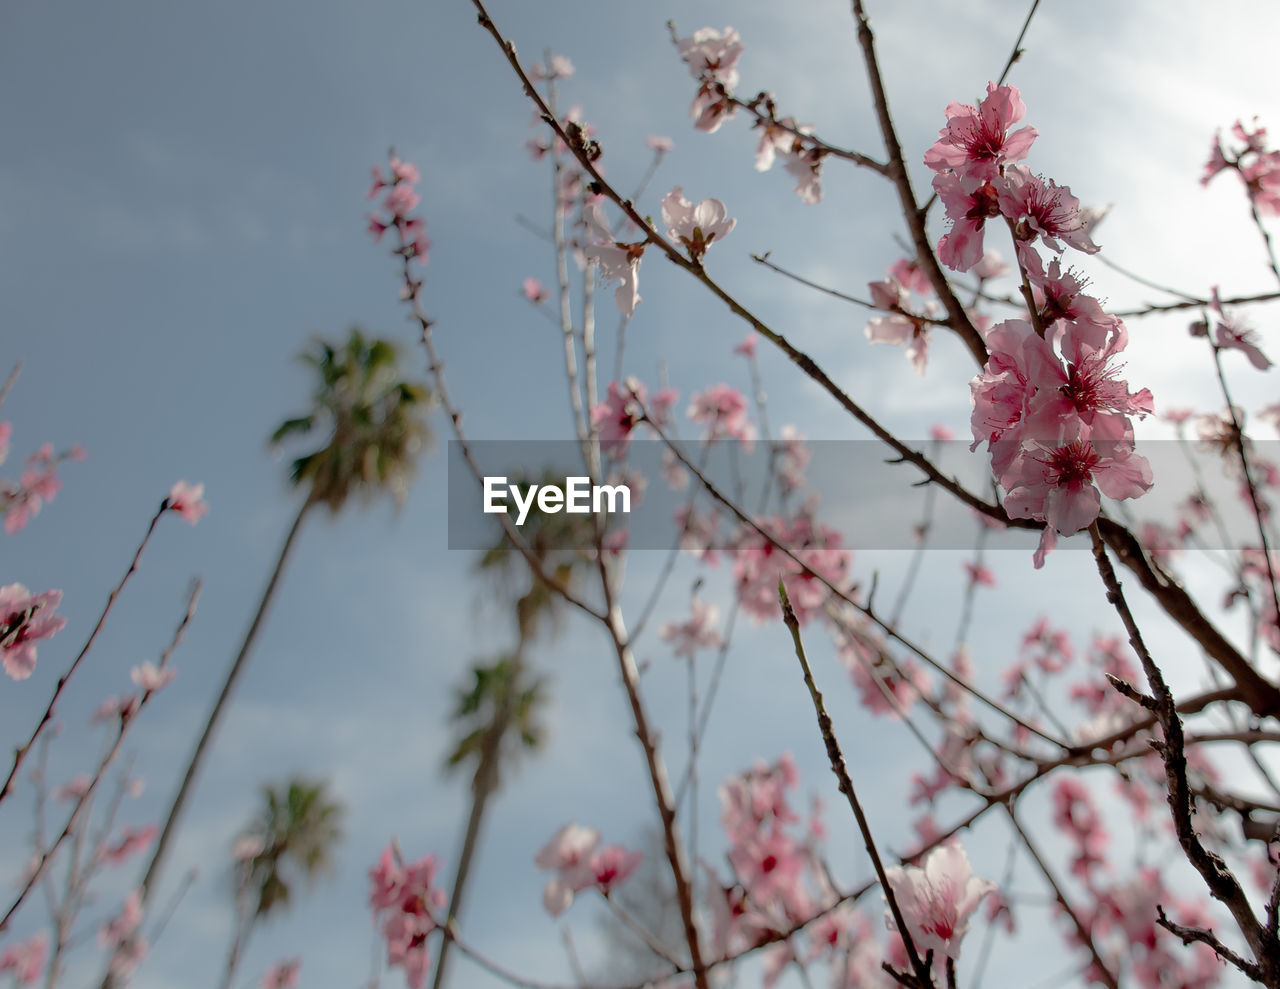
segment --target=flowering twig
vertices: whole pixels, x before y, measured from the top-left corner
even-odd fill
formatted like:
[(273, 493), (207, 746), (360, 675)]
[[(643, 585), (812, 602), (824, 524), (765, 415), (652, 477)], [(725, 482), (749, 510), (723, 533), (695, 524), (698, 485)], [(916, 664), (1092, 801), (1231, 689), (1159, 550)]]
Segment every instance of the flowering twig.
[[(5, 931), (26, 897), (41, 878), (64, 841), (76, 831), (76, 826), (82, 814), (91, 803), (91, 799), (106, 770), (115, 760), (129, 727), (154, 694), (156, 689), (144, 688), (134, 709), (121, 709), (116, 734), (110, 746), (101, 758), (89, 783), (78, 796), (65, 825), (54, 841), (37, 859), (17, 897), (0, 921), (0, 932)], [(159, 668), (164, 669), (173, 653), (181, 642), (187, 626), (194, 615), (202, 583), (198, 579), (193, 586), (186, 610), (169, 645), (162, 654)]]
[(1218, 855), (1204, 847), (1192, 821), (1192, 795), (1188, 781), (1183, 728), (1171, 691), (1146, 646), (1107, 554), (1098, 526), (1096, 522), (1089, 527), (1096, 565), (1107, 592), (1107, 598), (1118, 614), (1128, 634), (1130, 644), (1138, 656), (1152, 692), (1151, 706), (1165, 737), (1157, 747), (1165, 765), (1169, 804), (1178, 841), (1188, 859), (1207, 885), (1211, 894), (1230, 911), (1253, 954), (1264, 984), (1270, 987), (1280, 986), (1280, 941), (1266, 933), (1258, 922), (1240, 884)]
[(105, 606), (83, 647), (68, 669), (58, 680), (53, 693), (43, 714), (27, 741), (16, 749), (12, 766), (4, 783), (0, 788), (0, 803), (13, 792), (21, 765), (40, 734), (53, 718), (56, 705), (65, 687), (96, 640), (119, 595), (137, 568), (142, 555), (160, 518), (168, 508), (167, 499), (153, 516), (141, 541), (125, 573), (109, 595)]
[(910, 965), (921, 988), (933, 986), (928, 966), (920, 959), (899, 905), (892, 885), (889, 881), (868, 822), (855, 790), (820, 691), (816, 687), (800, 636), (799, 623), (786, 591), (784, 581), (780, 577), (778, 588), (783, 620), (790, 633), (806, 686), (815, 710), (820, 733), (825, 745), (832, 771), (837, 777), (839, 790), (844, 793), (854, 814), (866, 849), (906, 950)]

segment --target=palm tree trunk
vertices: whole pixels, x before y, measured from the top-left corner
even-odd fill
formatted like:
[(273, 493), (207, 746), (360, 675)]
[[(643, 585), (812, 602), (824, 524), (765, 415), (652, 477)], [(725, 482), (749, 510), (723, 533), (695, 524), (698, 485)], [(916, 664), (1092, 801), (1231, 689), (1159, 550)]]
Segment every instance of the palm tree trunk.
[[(316, 503), (309, 495), (301, 506), (281, 547), (277, 561), (261, 597), (255, 614), (194, 750), (155, 847), (149, 864), (139, 888), (142, 905), (146, 906), (170, 842), (176, 832), (179, 817), (200, 770), (207, 750), (231, 694), (244, 669), (248, 657), (274, 595), (305, 516)], [(101, 982), (102, 989), (116, 989), (116, 980), (109, 971)]]
[(245, 906), (240, 905), (237, 910), (236, 925), (220, 989), (230, 989), (233, 980), (241, 959), (256, 917), (250, 914)]
[[(522, 628), (519, 642), (512, 658), (510, 675), (492, 724), (486, 734), (473, 783), (473, 799), (452, 888), (448, 909), (448, 922), (455, 921), (461, 910), (462, 899), (489, 797), (496, 791), (497, 770), (500, 762), (502, 740), (509, 726), (519, 685), (526, 636)], [(442, 989), (451, 939), (446, 931), (439, 953), (431, 989)]]

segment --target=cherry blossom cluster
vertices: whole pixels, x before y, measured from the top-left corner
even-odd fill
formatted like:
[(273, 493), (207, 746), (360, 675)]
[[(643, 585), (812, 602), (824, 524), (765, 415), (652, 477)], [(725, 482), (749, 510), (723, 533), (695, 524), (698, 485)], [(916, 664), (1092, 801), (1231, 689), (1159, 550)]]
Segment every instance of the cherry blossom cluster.
[[(598, 264), (600, 277), (606, 284), (616, 282), (615, 301), (621, 314), (631, 318), (641, 298), (638, 289), (638, 270), (647, 242), (643, 240), (628, 242), (618, 240), (606, 220), (600, 203), (592, 202), (584, 206), (583, 213), (587, 237), (583, 255)], [(724, 239), (736, 226), (736, 219), (728, 217), (725, 205), (719, 199), (705, 199), (696, 204), (684, 198), (682, 187), (675, 185), (661, 201), (661, 211), (669, 239), (683, 246), (693, 263), (699, 264), (713, 242)]]
[(1201, 179), (1201, 184), (1206, 187), (1216, 175), (1227, 169), (1234, 170), (1244, 184), (1250, 200), (1261, 215), (1280, 216), (1280, 150), (1268, 150), (1266, 128), (1258, 126), (1255, 117), (1253, 131), (1248, 130), (1239, 119), (1232, 126), (1231, 135), (1240, 144), (1224, 148), (1221, 132), (1216, 133), (1211, 144), (1210, 156)]
[(939, 316), (940, 309), (935, 301), (929, 300), (923, 307), (911, 301), (913, 293), (925, 296), (933, 294), (932, 284), (916, 264), (902, 258), (891, 269), (888, 278), (869, 284), (873, 306), (889, 315), (873, 317), (865, 328), (866, 336), (871, 343), (906, 345), (906, 356), (918, 373), (924, 374), (927, 362), (929, 325)]
[(373, 200), (383, 188), (387, 190), (381, 202), (382, 213), (370, 214), (368, 229), (377, 243), (388, 229), (396, 229), (404, 246), (400, 249), (406, 256), (426, 265), (428, 260), (430, 244), (425, 235), (425, 220), (410, 215), (420, 202), (420, 197), (413, 188), (421, 180), (417, 165), (403, 161), (392, 155), (386, 175), (378, 165), (372, 167), (372, 184), (367, 197)]
[(913, 660), (895, 660), (886, 650), (883, 634), (861, 615), (843, 616), (836, 630), (837, 656), (850, 672), (851, 680), (864, 708), (875, 714), (896, 718), (906, 713), (931, 688), (931, 677)]
[(717, 625), (719, 618), (718, 606), (706, 602), (696, 595), (691, 602), (691, 615), (687, 622), (679, 623), (666, 623), (659, 628), (659, 638), (669, 643), (675, 656), (692, 658), (699, 649), (718, 649), (724, 642)]
[(745, 612), (756, 622), (775, 620), (780, 616), (777, 587), (779, 579), (785, 579), (787, 591), (798, 621), (802, 624), (822, 614), (831, 594), (827, 584), (839, 588), (846, 584), (852, 563), (852, 552), (843, 547), (843, 537), (838, 531), (815, 521), (813, 505), (804, 505), (791, 516), (771, 516), (758, 521), (759, 532), (755, 527), (744, 527), (735, 543), (733, 575), (738, 599)]
[[(12, 535), (25, 527), (28, 522), (38, 514), (45, 503), (53, 500), (62, 485), (57, 473), (58, 465), (65, 460), (83, 461), (87, 454), (79, 443), (65, 451), (56, 454), (52, 444), (46, 443), (27, 458), (17, 483), (0, 479), (0, 512), (4, 517), (5, 533)], [(6, 421), (0, 421), (0, 465), (7, 459), (12, 433), (12, 424)]]
[[(739, 81), (737, 63), (745, 47), (734, 29), (727, 27), (721, 32), (706, 26), (687, 38), (675, 39), (677, 50), (699, 86), (690, 111), (696, 129), (710, 133), (735, 114), (738, 107), (732, 93)], [(793, 117), (778, 118), (773, 96), (763, 92), (747, 105), (757, 118), (753, 127), (760, 131), (755, 159), (756, 171), (768, 171), (780, 155), (785, 169), (796, 181), (795, 191), (806, 204), (817, 204), (822, 198), (821, 167), (825, 151), (812, 140), (805, 140), (814, 132), (811, 125), (797, 123)]]
[(678, 392), (669, 388), (660, 389), (650, 400), (645, 385), (634, 377), (629, 377), (620, 385), (615, 381), (609, 383), (606, 400), (596, 405), (591, 411), (592, 424), (605, 455), (618, 460), (625, 457), (634, 430), (647, 416), (660, 425), (666, 421), (671, 407), (678, 398)]
[(446, 907), (448, 898), (444, 890), (433, 884), (439, 865), (434, 854), (429, 854), (413, 863), (403, 864), (396, 849), (390, 844), (383, 852), (376, 867), (370, 870), (371, 893), (369, 902), (376, 921), (381, 919), (381, 931), (386, 948), (387, 966), (403, 968), (410, 989), (422, 989), (431, 962), (426, 939), (439, 926), (435, 916)]
[(1088, 254), (1099, 250), (1090, 238), (1088, 218), (1081, 215), (1079, 202), (1068, 188), (1042, 178), (1016, 163), (1025, 157), (1038, 132), (1030, 126), (1010, 130), (1025, 115), (1025, 107), (1015, 86), (989, 84), (987, 96), (978, 107), (953, 102), (946, 109), (947, 123), (936, 142), (925, 154), (924, 163), (936, 173), (932, 184), (953, 226), (938, 244), (939, 260), (957, 271), (968, 271), (982, 259), (985, 223), (988, 219), (1003, 218), (1013, 228), (1019, 260), (1027, 267), (1036, 241), (1061, 254), (1064, 243)]
[(1077, 201), (1067, 188), (1037, 177), (1015, 161), (1025, 156), (1036, 134), (1032, 127), (1010, 131), (1026, 111), (1015, 87), (992, 85), (979, 108), (952, 103), (947, 109), (948, 122), (924, 161), (937, 172), (933, 183), (953, 224), (938, 246), (940, 259), (953, 268), (966, 271), (980, 261), (985, 220), (1000, 216), (1012, 232), (1028, 303), (1036, 306), (1029, 319), (1008, 319), (985, 332), (989, 356), (982, 374), (971, 382), (973, 449), (987, 442), (994, 476), (1005, 492), (1005, 509), (1011, 516), (1046, 522), (1034, 563), (1039, 568), (1060, 534), (1069, 535), (1088, 527), (1101, 513), (1100, 491), (1117, 500), (1139, 497), (1153, 485), (1149, 463), (1134, 451), (1132, 416), (1143, 417), (1154, 411), (1151, 393), (1145, 389), (1133, 394), (1121, 376), (1118, 358), (1129, 340), (1122, 320), (1105, 314), (1096, 300), (1083, 293), (1084, 283), (1053, 259), (1046, 268), (1035, 248), (1037, 240), (1059, 255), (1067, 245), (1090, 254), (1096, 251)]
[(9, 945), (0, 955), (0, 974), (11, 973), (17, 986), (34, 986), (38, 984), (43, 974), (49, 950), (48, 935), (42, 931), (23, 941)]
[(559, 916), (571, 905), (576, 894), (594, 888), (607, 898), (615, 888), (631, 876), (643, 861), (643, 854), (619, 845), (600, 846), (601, 836), (597, 830), (570, 822), (559, 829), (535, 856), (535, 865), (541, 870), (557, 873), (545, 886), (543, 898), (544, 906), (552, 916)]
[[(727, 886), (709, 869), (705, 896), (711, 917), (713, 946), (720, 958), (764, 943), (764, 985), (771, 988), (788, 965), (822, 961), (830, 965), (833, 987), (886, 987), (899, 984), (882, 969), (884, 963), (902, 971), (908, 964), (905, 947), (891, 922), (887, 939), (878, 943), (868, 919), (849, 903), (841, 903), (822, 863), (821, 843), (826, 833), (816, 805), (807, 825), (791, 806), (789, 794), (799, 783), (792, 757), (785, 755), (772, 765), (761, 763), (723, 783), (719, 793), (733, 879)], [(922, 865), (889, 868), (888, 877), (918, 952), (956, 958), (974, 911), (995, 885), (973, 877), (963, 850), (955, 844), (938, 847)]]

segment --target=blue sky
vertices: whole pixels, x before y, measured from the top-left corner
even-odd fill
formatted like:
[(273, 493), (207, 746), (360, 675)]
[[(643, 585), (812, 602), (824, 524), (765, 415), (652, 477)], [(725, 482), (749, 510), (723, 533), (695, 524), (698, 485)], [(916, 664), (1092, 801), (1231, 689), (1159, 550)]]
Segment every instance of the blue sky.
[[(205, 578), (199, 614), (175, 662), (180, 675), (130, 735), (136, 770), (149, 784), (124, 819), (144, 824), (162, 811), (297, 505), (264, 441), (279, 420), (305, 408), (309, 382), (295, 356), (315, 333), (336, 339), (353, 323), (405, 342), (406, 367), (426, 368), (400, 306), (393, 262), (364, 235), (368, 170), (391, 146), (418, 165), (432, 251), (425, 300), (470, 434), (495, 440), (562, 439), (569, 430), (558, 333), (518, 296), (525, 275), (552, 281), (553, 257), (515, 218), (547, 221), (549, 175), (523, 152), (532, 112), (468, 2), (231, 2), (209, 5), (17, 2), (0, 14), (0, 127), (8, 138), (0, 170), (0, 362), (24, 366), (1, 414), (15, 425), (7, 476), (42, 442), (85, 444), (89, 460), (63, 468), (64, 490), (26, 530), (5, 540), (2, 582), (63, 589), (68, 627), (48, 644), (30, 681), (0, 683), (2, 744), (25, 735), (126, 564), (155, 506), (177, 478), (205, 482), (211, 513), (194, 529), (169, 517), (61, 708), (54, 777), (80, 771), (99, 741), (87, 718), (102, 696), (127, 689), (129, 667), (156, 656), (180, 615), (189, 576)], [(300, 772), (329, 776), (350, 809), (337, 875), (252, 945), (240, 984), (249, 986), (274, 958), (301, 953), (305, 986), (355, 986), (368, 976), (371, 941), (364, 873), (393, 834), (411, 856), (436, 850), (452, 869), (467, 789), (439, 773), (453, 688), (468, 663), (506, 645), (509, 633), (470, 573), (472, 555), (448, 551), (443, 453), (429, 455), (407, 505), (312, 518), (195, 798), (165, 879), (170, 890), (189, 866), (202, 874), (134, 983), (146, 989), (209, 982), (229, 942), (226, 850), (253, 808), (257, 784)], [(953, 341), (941, 339), (922, 381), (894, 349), (866, 346), (863, 314), (761, 272), (747, 254), (771, 249), (777, 262), (857, 295), (900, 255), (892, 200), (877, 177), (828, 165), (824, 204), (805, 207), (780, 168), (761, 176), (752, 169), (753, 137), (739, 119), (712, 136), (693, 132), (686, 113), (695, 86), (667, 41), (666, 27), (736, 26), (746, 44), (740, 92), (775, 91), (780, 105), (833, 141), (880, 154), (847, 4), (701, 3), (493, 2), (491, 14), (528, 60), (550, 47), (577, 66), (561, 97), (597, 126), (610, 176), (628, 189), (647, 167), (646, 135), (669, 134), (676, 143), (641, 208), (657, 216), (659, 195), (679, 183), (691, 199), (719, 196), (740, 223), (708, 260), (711, 272), (908, 437), (939, 421), (967, 431), (969, 367)], [(1014, 74), (1039, 134), (1031, 162), (1090, 203), (1116, 203), (1097, 238), (1115, 261), (1194, 292), (1246, 293), (1270, 287), (1240, 191), (1226, 175), (1205, 191), (1197, 183), (1212, 132), (1243, 115), (1280, 127), (1271, 48), (1280, 14), (1244, 0), (1209, 7), (1188, 0), (1154, 5), (1077, 4), (1040, 10)], [(652, 815), (617, 676), (597, 631), (573, 621), (537, 661), (554, 679), (553, 739), (497, 801), (471, 889), (466, 930), (502, 963), (551, 980), (569, 976), (556, 927), (542, 912), (532, 853), (569, 818), (600, 827), (608, 840), (635, 841)], [(948, 101), (974, 99), (1003, 65), (1027, 4), (989, 0), (958, 6), (909, 0), (870, 4), (900, 137), (915, 163), (936, 134)], [(755, 758), (795, 752), (807, 788), (835, 795), (780, 625), (743, 635), (707, 743), (702, 778), (717, 781)], [(628, 331), (627, 370), (654, 382), (661, 361), (683, 395), (722, 380), (745, 388), (745, 366), (729, 354), (746, 329), (671, 266), (651, 257), (641, 270), (643, 303)], [(981, 677), (993, 683), (1022, 631), (999, 616), (1052, 611), (1085, 636), (1100, 602), (1083, 554), (1062, 552), (1034, 580), (1024, 553), (999, 556), (1002, 601), (980, 601)], [(1211, 376), (1180, 318), (1131, 324), (1130, 378), (1168, 405), (1218, 406)], [(909, 827), (900, 796), (921, 759), (895, 730), (834, 698), (886, 836)], [(827, 399), (761, 348), (771, 418), (819, 439), (865, 438)], [(950, 642), (961, 554), (937, 554), (927, 568), (906, 622), (924, 642)], [(646, 684), (673, 770), (683, 764), (683, 677), (651, 636), (639, 648), (654, 664)], [(0, 875), (15, 875), (25, 858), (30, 806), (19, 798), (0, 811)], [(828, 814), (833, 862), (849, 882), (867, 872), (857, 842), (834, 804)], [(1158, 298), (1086, 259), (1098, 293), (1120, 306)], [(1059, 943), (1047, 925), (998, 955), (991, 979)], [(1246, 409), (1274, 399), (1275, 381), (1238, 363), (1231, 382)], [(85, 925), (111, 914), (131, 881), (129, 868), (105, 882)], [(893, 584), (902, 554), (858, 554), (854, 571)], [(989, 876), (1003, 863), (1001, 831), (976, 838), (975, 865)], [(659, 557), (631, 560), (628, 605), (642, 602)], [(584, 954), (599, 950), (589, 912), (568, 915)], [(682, 619), (691, 567), (669, 585), (665, 611)], [(81, 984), (98, 959), (82, 949), (65, 984)], [(839, 696), (842, 674), (828, 653), (821, 658), (830, 693)], [(1274, 356), (1274, 307), (1254, 315)], [(709, 576), (708, 594), (727, 602), (724, 569)], [(605, 291), (599, 325), (611, 338), (616, 315)], [(492, 984), (459, 963), (455, 985)], [(701, 791), (703, 821), (717, 817), (711, 785)], [(1191, 686), (1200, 674), (1190, 663), (1174, 677)], [(18, 930), (43, 919), (33, 902)]]

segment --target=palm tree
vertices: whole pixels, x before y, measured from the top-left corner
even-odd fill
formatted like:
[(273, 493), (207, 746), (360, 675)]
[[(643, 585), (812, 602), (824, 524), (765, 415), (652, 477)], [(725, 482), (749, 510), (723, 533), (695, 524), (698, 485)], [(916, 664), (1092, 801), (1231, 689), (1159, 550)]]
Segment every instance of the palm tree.
[[(472, 666), (473, 687), (459, 691), (453, 718), (462, 733), (446, 760), (447, 771), (474, 762), (471, 806), (449, 901), (449, 919), (458, 917), (488, 801), (501, 785), (504, 765), (512, 765), (526, 752), (536, 751), (545, 735), (537, 716), (546, 699), (545, 678), (527, 675), (524, 666), (527, 650), (538, 633), (550, 622), (553, 631), (562, 599), (535, 576), (522, 555), (515, 552), (505, 537), (481, 558), (476, 569), (493, 578), (503, 595), (514, 596), (516, 587), (524, 589), (514, 601), (517, 641), (514, 651), (489, 666)], [(580, 566), (592, 557), (576, 547), (588, 545), (590, 520), (575, 515), (539, 513), (521, 531), (532, 554), (561, 586), (570, 586)], [(443, 987), (450, 940), (442, 942), (433, 981), (433, 989)], [(547, 474), (539, 483), (554, 487), (557, 479)]]
[[(271, 437), (272, 447), (296, 439), (321, 436), (320, 445), (291, 462), (290, 484), (306, 491), (240, 647), (194, 749), (140, 887), (143, 904), (147, 901), (183, 808), (232, 691), (241, 676), (305, 518), (320, 505), (336, 516), (353, 496), (365, 503), (386, 492), (402, 504), (419, 456), (431, 438), (425, 419), (433, 398), (425, 384), (402, 379), (398, 367), (398, 353), (394, 343), (365, 336), (358, 327), (351, 330), (346, 342), (337, 347), (319, 338), (301, 357), (318, 375), (309, 414), (286, 420)], [(115, 985), (109, 973), (103, 981), (104, 989)]]
[[(447, 758), (446, 769), (453, 771), (472, 761), (479, 763), (483, 756), (486, 740), (501, 712), (508, 726), (499, 744), (505, 747), (498, 752), (492, 780), (493, 788), (500, 788), (502, 767), (517, 764), (524, 753), (538, 751), (545, 738), (545, 730), (539, 719), (546, 700), (546, 678), (528, 675), (515, 655), (504, 655), (488, 666), (476, 664), (471, 668), (475, 684), (468, 690), (458, 690), (452, 719), (464, 732)], [(477, 781), (473, 776), (473, 790)]]
[(283, 784), (262, 786), (263, 804), (250, 826), (240, 837), (236, 847), (249, 849), (236, 862), (236, 924), (222, 985), (229, 988), (249, 938), (258, 923), (291, 904), (293, 890), (300, 879), (307, 885), (332, 869), (334, 848), (341, 837), (342, 804), (327, 793), (327, 784), (296, 777)]

